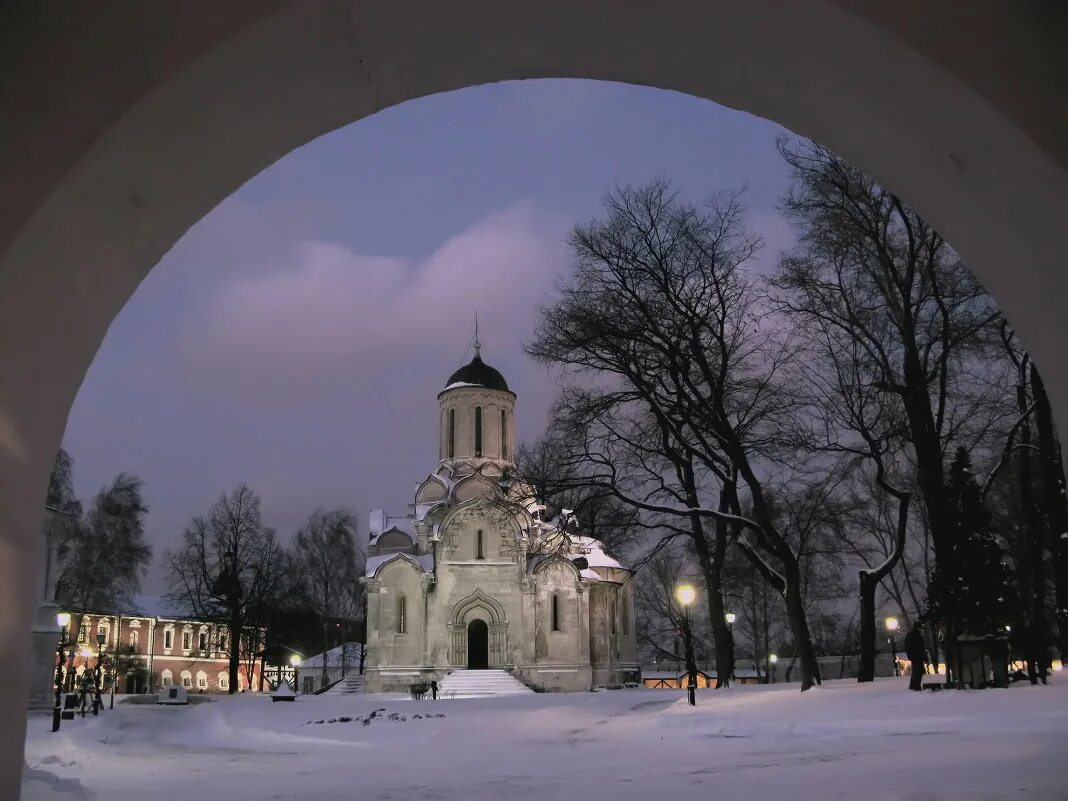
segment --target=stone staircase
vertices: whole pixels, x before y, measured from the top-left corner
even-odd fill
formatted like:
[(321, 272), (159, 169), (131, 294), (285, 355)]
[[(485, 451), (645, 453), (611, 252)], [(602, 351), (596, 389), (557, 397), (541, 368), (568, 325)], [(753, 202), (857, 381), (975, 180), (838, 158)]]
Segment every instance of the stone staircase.
[(497, 669), (477, 670), (457, 669), (443, 679), (439, 685), (439, 697), (450, 698), (474, 698), (532, 694), (533, 691), (505, 670)]
[(361, 694), (365, 692), (366, 682), (366, 675), (354, 674), (350, 674), (330, 688), (327, 692), (334, 695), (340, 695)]

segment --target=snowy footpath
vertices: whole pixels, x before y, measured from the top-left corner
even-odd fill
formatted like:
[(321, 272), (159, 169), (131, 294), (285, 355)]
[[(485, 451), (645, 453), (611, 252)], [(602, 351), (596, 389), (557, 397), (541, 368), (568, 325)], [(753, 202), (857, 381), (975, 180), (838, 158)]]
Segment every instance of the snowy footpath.
[(1068, 799), (1068, 684), (1059, 676), (1056, 685), (975, 692), (909, 693), (902, 678), (865, 685), (836, 681), (801, 695), (796, 684), (699, 692), (697, 708), (689, 708), (677, 691), (651, 689), (428, 702), (371, 696), (300, 697), (295, 703), (271, 703), (267, 697), (237, 696), (179, 709), (122, 703), (100, 717), (64, 723), (61, 733), (50, 734), (50, 716), (33, 713), (29, 722), (23, 801), (187, 801), (297, 799), (370, 801), (432, 799), (529, 801), (533, 799), (774, 801), (984, 801), (988, 799)]

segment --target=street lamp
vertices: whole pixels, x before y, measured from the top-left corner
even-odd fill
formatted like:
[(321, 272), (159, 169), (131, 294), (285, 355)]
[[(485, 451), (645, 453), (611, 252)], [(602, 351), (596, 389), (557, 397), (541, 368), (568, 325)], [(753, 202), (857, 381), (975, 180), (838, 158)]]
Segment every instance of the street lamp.
[(52, 730), (54, 732), (59, 731), (62, 712), (62, 693), (64, 682), (64, 671), (66, 660), (66, 644), (67, 631), (71, 618), (70, 614), (61, 612), (56, 617), (56, 621), (59, 628), (59, 638), (57, 648), (57, 663), (55, 681), (55, 693)]
[(725, 613), (725, 619), (728, 627), (729, 662), (731, 670), (731, 674), (729, 678), (735, 680), (735, 645), (733, 633), (733, 625), (737, 618), (736, 614), (729, 611)]
[(692, 585), (684, 584), (678, 587), (676, 591), (676, 599), (683, 608), (684, 614), (684, 632), (688, 678), (687, 690), (689, 705), (694, 706), (696, 702), (696, 666), (690, 621), (690, 607), (696, 599), (697, 593)]
[(770, 679), (771, 683), (775, 683), (775, 664), (777, 663), (778, 659), (777, 655), (773, 653), (768, 656), (769, 669)]
[(294, 674), (294, 692), (298, 692), (299, 667), (303, 664), (303, 659), (301, 655), (295, 652), (290, 658), (290, 662), (293, 668)]
[(899, 624), (898, 619), (892, 616), (888, 616), (885, 620), (885, 627), (888, 633), (888, 641), (890, 648), (894, 671), (894, 676), (899, 676), (900, 673), (896, 656), (897, 651), (894, 633), (899, 629)]

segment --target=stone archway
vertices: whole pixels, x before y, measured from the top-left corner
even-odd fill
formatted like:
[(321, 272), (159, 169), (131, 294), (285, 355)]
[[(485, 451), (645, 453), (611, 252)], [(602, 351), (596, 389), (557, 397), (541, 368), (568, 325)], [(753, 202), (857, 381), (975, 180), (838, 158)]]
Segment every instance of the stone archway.
[[(688, 93), (766, 117), (829, 146), (902, 196), (948, 238), (998, 300), (1043, 369), (1063, 430), (1068, 414), (1068, 371), (1058, 358), (1068, 327), (1062, 300), (1068, 296), (1068, 255), (1061, 228), (1068, 217), (1068, 104), (1064, 100), (1068, 53), (1060, 44), (1068, 9), (1055, 3), (978, 0), (968, 4), (870, 0), (693, 0), (500, 3), (478, 0), (459, 6), (422, 0), (356, 1), (236, 0), (223, 4), (118, 0), (108, 4), (67, 4), (60, 14), (52, 4), (14, 2), (0, 12), (0, 73), (10, 77), (0, 104), (0, 576), (0, 638), (9, 646), (0, 657), (0, 707), (21, 711), (28, 684), (26, 650), (33, 613), (41, 517), (49, 469), (75, 394), (112, 319), (150, 269), (189, 227), (257, 171), (317, 136), (408, 99), (492, 81), (540, 77), (581, 77), (650, 85)], [(0, 797), (17, 798), (26, 719), (16, 713), (0, 721)]]
[[(470, 667), (472, 662), (471, 639), (472, 627), (477, 621), (483, 625), (477, 627), (479, 636), (485, 635), (485, 659), (482, 667), (503, 667), (509, 663), (509, 622), (503, 606), (496, 600), (478, 588), (474, 593), (457, 602), (450, 617), (449, 629), (450, 643), (450, 664), (455, 667)], [(481, 650), (482, 644), (476, 641), (475, 646)]]

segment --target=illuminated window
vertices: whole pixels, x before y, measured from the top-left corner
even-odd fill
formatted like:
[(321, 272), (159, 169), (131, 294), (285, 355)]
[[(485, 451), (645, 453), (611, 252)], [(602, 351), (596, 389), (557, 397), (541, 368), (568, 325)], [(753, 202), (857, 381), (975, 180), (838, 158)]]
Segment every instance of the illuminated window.
[(139, 632), (135, 630), (130, 632), (129, 640), (129, 644), (131, 648), (136, 652), (138, 648), (139, 642)]

